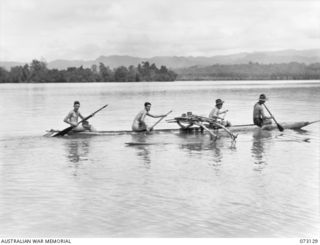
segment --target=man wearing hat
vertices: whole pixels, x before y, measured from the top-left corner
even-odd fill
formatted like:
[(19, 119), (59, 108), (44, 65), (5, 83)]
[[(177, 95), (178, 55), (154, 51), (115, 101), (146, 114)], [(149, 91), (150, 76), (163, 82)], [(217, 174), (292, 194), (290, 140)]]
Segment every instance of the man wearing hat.
[(223, 125), (224, 126), (231, 126), (231, 123), (227, 121), (224, 121), (224, 116), (222, 119), (221, 115), (227, 113), (228, 111), (229, 110), (221, 111), (224, 101), (220, 100), (222, 99), (218, 99), (217, 98), (216, 103), (215, 107), (212, 110), (209, 115), (209, 118), (214, 120), (214, 121)]
[(259, 96), (259, 101), (254, 105), (253, 114), (253, 123), (258, 126), (261, 127), (264, 125), (270, 124), (273, 122), (269, 119), (271, 119), (271, 117), (267, 117), (264, 112), (263, 105), (267, 99), (264, 93)]

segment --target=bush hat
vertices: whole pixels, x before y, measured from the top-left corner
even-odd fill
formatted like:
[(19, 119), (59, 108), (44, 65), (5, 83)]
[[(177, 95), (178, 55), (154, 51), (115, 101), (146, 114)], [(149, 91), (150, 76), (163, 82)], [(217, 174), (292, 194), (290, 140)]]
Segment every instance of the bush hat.
[(221, 105), (225, 102), (220, 99), (217, 99), (216, 101), (216, 105)]
[(266, 101), (267, 99), (266, 95), (265, 94), (261, 94), (259, 97), (259, 100), (262, 101)]

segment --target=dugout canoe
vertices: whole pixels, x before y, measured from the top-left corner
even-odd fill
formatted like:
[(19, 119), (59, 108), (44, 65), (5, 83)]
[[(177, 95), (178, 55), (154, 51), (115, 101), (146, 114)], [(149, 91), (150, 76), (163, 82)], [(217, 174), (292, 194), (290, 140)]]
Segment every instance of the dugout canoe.
[[(117, 135), (132, 134), (136, 134), (147, 133), (145, 132), (134, 132), (130, 130), (116, 130), (114, 131), (87, 131), (75, 132), (73, 131), (69, 132), (67, 136), (88, 136), (109, 135)], [(260, 128), (255, 125), (251, 124), (247, 124), (243, 125), (234, 125), (227, 128), (233, 132), (242, 132), (258, 130), (278, 130), (277, 126), (276, 124), (266, 125)], [(155, 129), (148, 133), (162, 133), (160, 132), (169, 133), (192, 133), (201, 132), (201, 129), (198, 127), (193, 127), (186, 129), (179, 128), (169, 129)], [(309, 125), (320, 121), (320, 119), (316, 121), (310, 121), (290, 122), (286, 122), (281, 123), (282, 127), (285, 129), (299, 130)], [(49, 137), (55, 134), (60, 131), (52, 129), (47, 131), (48, 132), (44, 135)], [(213, 131), (223, 135), (225, 133), (223, 129), (214, 130)]]

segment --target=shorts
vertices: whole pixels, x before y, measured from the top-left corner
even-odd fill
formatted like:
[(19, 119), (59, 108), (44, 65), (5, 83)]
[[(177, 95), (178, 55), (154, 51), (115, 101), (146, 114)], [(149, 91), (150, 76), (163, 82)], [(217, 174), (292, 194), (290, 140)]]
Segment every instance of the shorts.
[(146, 131), (146, 126), (143, 124), (137, 121), (134, 121), (132, 125), (132, 130), (136, 132), (145, 131)]
[(263, 119), (259, 118), (254, 118), (253, 121), (253, 123), (259, 127), (262, 127), (263, 125)]

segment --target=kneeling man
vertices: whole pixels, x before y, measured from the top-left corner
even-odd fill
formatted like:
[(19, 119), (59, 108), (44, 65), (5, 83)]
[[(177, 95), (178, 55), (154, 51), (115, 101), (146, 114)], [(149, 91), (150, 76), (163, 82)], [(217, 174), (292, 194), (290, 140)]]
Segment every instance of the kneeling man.
[(138, 113), (134, 119), (132, 126), (132, 130), (137, 132), (146, 131), (150, 131), (151, 129), (152, 128), (148, 127), (145, 121), (145, 117), (148, 116), (154, 118), (158, 118), (167, 116), (165, 115), (154, 115), (150, 114), (151, 104), (152, 103), (146, 102), (145, 102), (144, 106), (145, 108)]

